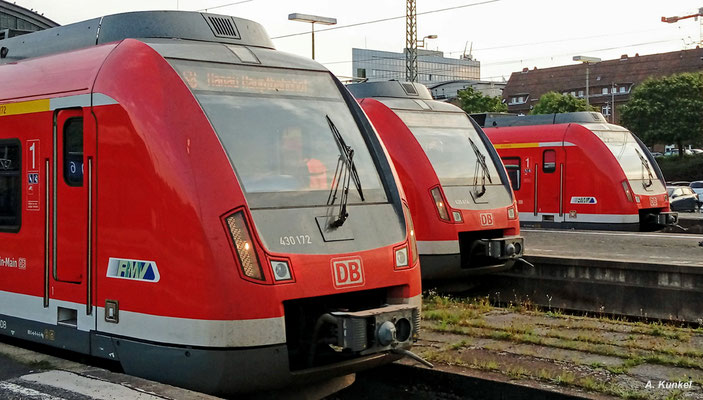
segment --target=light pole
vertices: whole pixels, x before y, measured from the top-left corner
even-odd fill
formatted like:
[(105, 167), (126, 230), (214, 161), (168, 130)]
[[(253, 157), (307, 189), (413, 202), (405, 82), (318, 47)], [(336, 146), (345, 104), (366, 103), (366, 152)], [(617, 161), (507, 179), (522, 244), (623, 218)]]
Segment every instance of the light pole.
[(432, 35), (428, 35), (423, 37), (422, 39), (418, 41), (418, 43), (417, 47), (422, 47), (423, 49), (426, 45), (426, 39), (437, 39), (438, 37), (437, 35), (433, 34)]
[(601, 59), (596, 57), (580, 56), (574, 56), (572, 61), (578, 61), (584, 63), (586, 68), (586, 87), (585, 94), (587, 106), (590, 106), (589, 95), (589, 64), (593, 64), (597, 63), (601, 61)]
[(315, 60), (315, 32), (314, 27), (315, 23), (326, 25), (333, 25), (337, 24), (336, 18), (325, 17), (313, 15), (297, 13), (290, 13), (287, 20), (305, 22), (311, 23), (312, 29), (312, 59)]

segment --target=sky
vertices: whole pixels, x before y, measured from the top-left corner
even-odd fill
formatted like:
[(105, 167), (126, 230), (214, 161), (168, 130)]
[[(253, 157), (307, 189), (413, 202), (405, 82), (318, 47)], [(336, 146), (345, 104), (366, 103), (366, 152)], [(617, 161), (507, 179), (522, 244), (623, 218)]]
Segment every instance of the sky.
[[(671, 24), (661, 22), (661, 17), (682, 16), (696, 13), (703, 5), (703, 0), (654, 1), (650, 0), (416, 0), (418, 36), (437, 35), (437, 39), (428, 39), (426, 48), (443, 51), (446, 57), (459, 58), (465, 51), (481, 62), (481, 79), (501, 81), (526, 67), (531, 69), (573, 64), (572, 57), (578, 55), (598, 57), (604, 60), (619, 58), (623, 54), (650, 54), (694, 48), (701, 39), (701, 21), (691, 18)], [(316, 25), (316, 59), (339, 77), (352, 76), (352, 47), (399, 52), (405, 47), (405, 0), (357, 0), (353, 2), (325, 0), (126, 0), (115, 1), (95, 0), (9, 0), (20, 6), (34, 10), (63, 25), (105, 15), (138, 10), (166, 10), (205, 11), (250, 19), (263, 24), (278, 50), (311, 57), (310, 24), (287, 20), (289, 13), (302, 13), (336, 18), (338, 23), (332, 30), (324, 31), (327, 27)], [(374, 23), (364, 22), (386, 20)]]

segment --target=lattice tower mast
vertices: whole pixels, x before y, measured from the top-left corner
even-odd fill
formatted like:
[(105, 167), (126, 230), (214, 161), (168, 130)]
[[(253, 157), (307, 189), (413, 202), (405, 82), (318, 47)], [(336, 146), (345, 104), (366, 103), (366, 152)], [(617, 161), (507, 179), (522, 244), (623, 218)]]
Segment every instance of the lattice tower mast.
[(406, 0), (406, 80), (410, 82), (417, 82), (417, 70), (418, 66), (417, 59), (417, 25), (416, 4), (416, 0)]

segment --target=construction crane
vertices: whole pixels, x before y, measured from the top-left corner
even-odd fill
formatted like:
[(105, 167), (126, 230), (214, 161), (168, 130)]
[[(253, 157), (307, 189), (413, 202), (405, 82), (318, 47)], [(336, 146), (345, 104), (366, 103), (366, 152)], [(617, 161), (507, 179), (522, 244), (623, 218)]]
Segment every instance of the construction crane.
[[(694, 18), (698, 21), (698, 17), (703, 17), (703, 11), (703, 7), (700, 7), (697, 13), (680, 17), (679, 16), (669, 17), (661, 17), (661, 21), (667, 23), (675, 23), (681, 20), (690, 18)], [(703, 45), (703, 18), (701, 20), (700, 36), (700, 40), (699, 44)]]

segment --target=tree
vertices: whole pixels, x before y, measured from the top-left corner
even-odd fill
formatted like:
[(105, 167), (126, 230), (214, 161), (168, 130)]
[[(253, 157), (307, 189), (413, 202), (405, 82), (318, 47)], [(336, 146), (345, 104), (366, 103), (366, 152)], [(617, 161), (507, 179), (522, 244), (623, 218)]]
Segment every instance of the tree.
[(679, 149), (679, 156), (684, 157), (683, 145), (692, 142), (700, 142), (703, 138), (703, 72), (678, 74), (660, 78), (651, 78), (646, 80), (634, 89), (630, 101), (619, 109), (622, 124), (641, 137), (644, 142), (650, 146), (656, 143), (675, 143)]
[(572, 112), (583, 111), (596, 111), (595, 107), (587, 105), (585, 99), (579, 99), (571, 95), (565, 95), (552, 91), (542, 95), (539, 100), (530, 113), (531, 114), (546, 114)]
[(480, 92), (475, 90), (471, 87), (465, 88), (467, 89), (459, 90), (457, 94), (457, 98), (459, 102), (459, 107), (468, 113), (500, 112), (507, 112), (507, 105), (503, 103), (500, 97), (485, 96)]

